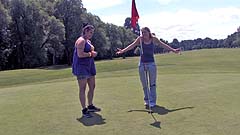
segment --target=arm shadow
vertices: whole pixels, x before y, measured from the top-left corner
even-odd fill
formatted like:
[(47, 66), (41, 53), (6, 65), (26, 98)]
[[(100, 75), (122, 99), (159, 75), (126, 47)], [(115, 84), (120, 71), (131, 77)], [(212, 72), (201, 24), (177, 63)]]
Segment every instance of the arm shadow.
[(152, 108), (151, 107), (152, 112), (151, 110), (152, 113), (150, 113), (149, 108), (146, 106), (144, 111), (144, 109), (134, 109), (127, 111), (130, 112), (135, 112), (133, 111), (140, 112), (147, 112), (151, 114), (151, 115), (154, 120), (154, 122), (150, 124), (150, 125), (155, 127), (161, 129), (161, 122), (156, 119), (153, 114), (155, 113), (161, 115), (165, 115), (169, 113), (169, 112), (173, 112), (182, 110), (187, 109), (192, 109), (195, 107), (184, 107), (173, 109), (168, 109), (162, 106), (157, 105), (155, 106)]
[(153, 113), (156, 113), (160, 115), (164, 115), (170, 113), (168, 112), (173, 112), (182, 110), (187, 109), (192, 109), (195, 107), (184, 107), (173, 109), (168, 109), (164, 107), (157, 105), (156, 106), (152, 108)]
[[(195, 107), (184, 107), (173, 109), (168, 109), (162, 106), (157, 105), (151, 108), (152, 112), (152, 113), (156, 113), (160, 115), (164, 115), (170, 113), (168, 112), (172, 112), (186, 109), (192, 109)], [(133, 111), (140, 112), (148, 112), (149, 114), (149, 109), (147, 105), (145, 108), (146, 109), (132, 109), (127, 112), (135, 112)]]

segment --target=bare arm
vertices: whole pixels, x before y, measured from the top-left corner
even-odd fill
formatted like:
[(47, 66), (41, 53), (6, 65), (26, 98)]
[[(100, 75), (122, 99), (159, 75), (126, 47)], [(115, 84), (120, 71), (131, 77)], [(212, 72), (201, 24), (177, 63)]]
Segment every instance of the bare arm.
[(84, 39), (80, 37), (76, 42), (75, 45), (77, 49), (77, 54), (79, 58), (90, 57), (91, 57), (91, 53), (88, 53), (84, 52), (85, 44), (86, 41)]
[(154, 44), (160, 45), (162, 47), (175, 53), (179, 53), (180, 51), (179, 47), (178, 49), (175, 49), (161, 41), (156, 37), (153, 37), (153, 40)]
[(132, 49), (139, 44), (140, 44), (140, 36), (136, 39), (135, 40), (135, 41), (126, 47), (127, 48), (122, 49), (116, 48), (119, 50), (115, 53), (117, 54), (121, 54), (128, 51)]
[(91, 52), (91, 57), (96, 57), (97, 56), (97, 52), (93, 49), (95, 49), (94, 46), (94, 44), (93, 46), (90, 40), (87, 40), (87, 41), (91, 47), (91, 51), (90, 54)]

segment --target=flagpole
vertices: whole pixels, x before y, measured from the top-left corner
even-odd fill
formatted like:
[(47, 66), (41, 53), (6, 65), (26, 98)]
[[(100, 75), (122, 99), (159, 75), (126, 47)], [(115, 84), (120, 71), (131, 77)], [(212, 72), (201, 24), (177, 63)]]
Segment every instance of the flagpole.
[[(137, 28), (137, 24), (139, 17), (139, 16), (136, 6), (135, 0), (132, 0), (132, 4), (131, 19), (131, 27), (132, 27), (134, 31), (134, 33)], [(140, 37), (140, 41), (141, 55), (143, 54), (143, 51), (141, 39), (141, 32), (139, 31), (138, 37), (139, 35)], [(138, 24), (139, 28), (140, 31), (140, 27)]]
[[(131, 16), (132, 14), (131, 19), (131, 25), (134, 30), (136, 29), (136, 27), (139, 17), (135, 2), (135, 0), (132, 0), (132, 9)], [(150, 93), (149, 95), (150, 91), (149, 85), (148, 82), (149, 84), (148, 77), (148, 73), (146, 69), (146, 65), (144, 64), (143, 63), (144, 68), (144, 72), (146, 80), (147, 88), (148, 103), (149, 111), (148, 113), (152, 113), (151, 107), (150, 104)], [(141, 32), (139, 32), (140, 40), (141, 56), (141, 61), (143, 58), (143, 50), (141, 36)], [(138, 25), (139, 26), (139, 30), (140, 30), (140, 26)]]

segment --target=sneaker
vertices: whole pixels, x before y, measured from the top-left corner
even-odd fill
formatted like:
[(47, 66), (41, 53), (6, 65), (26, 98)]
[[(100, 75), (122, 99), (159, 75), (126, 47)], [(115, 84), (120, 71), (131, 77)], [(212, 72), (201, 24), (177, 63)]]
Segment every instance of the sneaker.
[(88, 107), (88, 111), (91, 112), (97, 112), (101, 111), (101, 109), (93, 105), (89, 105)]
[[(144, 103), (145, 108), (146, 107), (149, 107), (149, 104), (148, 103)], [(150, 106), (151, 108), (157, 106), (154, 104), (150, 104)]]
[(91, 118), (92, 116), (87, 108), (84, 108), (82, 111), (82, 116), (87, 118)]

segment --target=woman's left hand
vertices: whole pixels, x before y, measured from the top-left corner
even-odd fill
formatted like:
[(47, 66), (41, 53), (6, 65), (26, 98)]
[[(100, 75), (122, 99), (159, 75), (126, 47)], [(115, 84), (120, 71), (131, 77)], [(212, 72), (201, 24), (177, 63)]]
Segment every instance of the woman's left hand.
[(92, 57), (96, 57), (97, 56), (97, 52), (95, 51), (91, 51), (91, 55)]
[(181, 49), (179, 48), (171, 50), (175, 53), (177, 53), (181, 55)]

